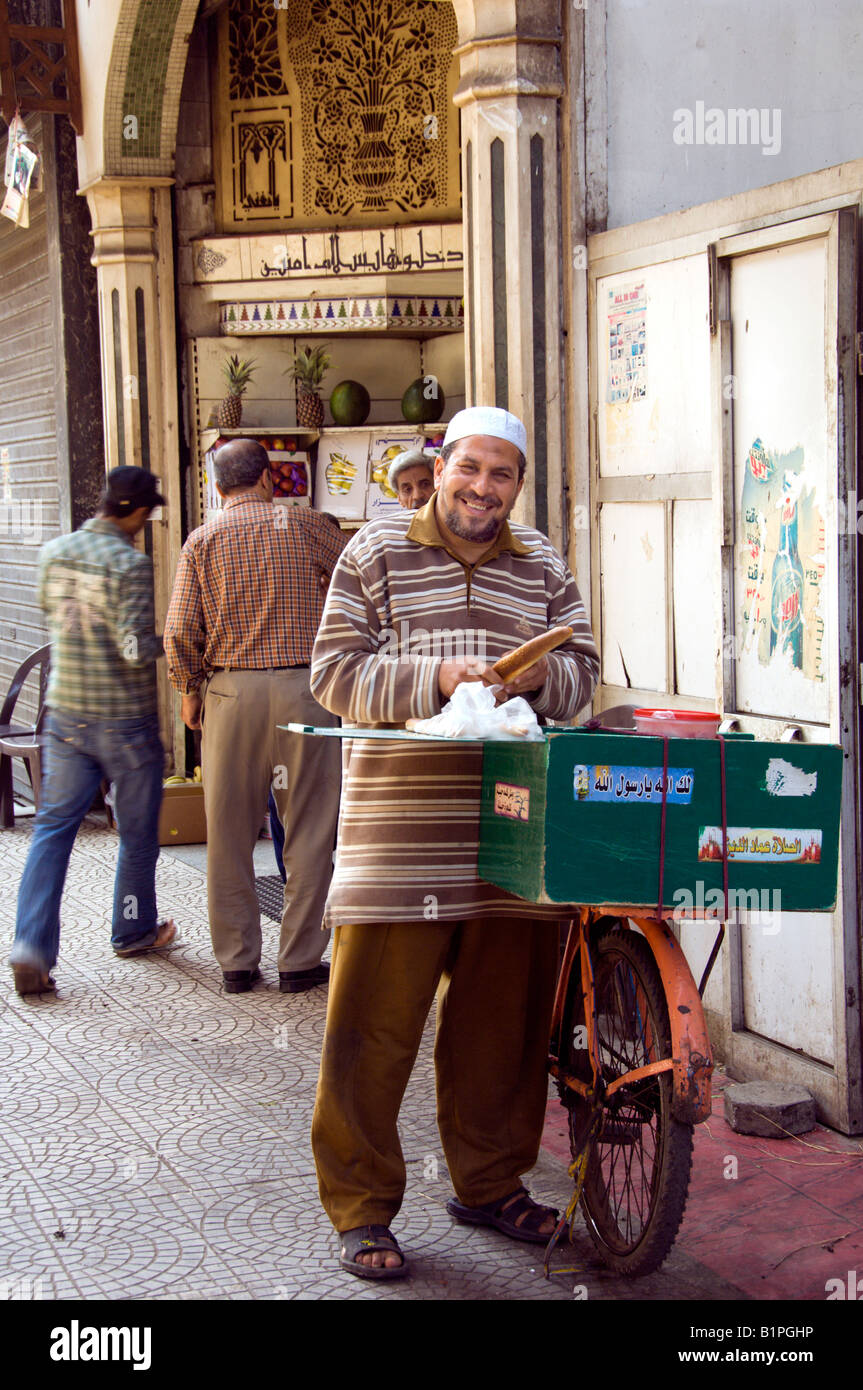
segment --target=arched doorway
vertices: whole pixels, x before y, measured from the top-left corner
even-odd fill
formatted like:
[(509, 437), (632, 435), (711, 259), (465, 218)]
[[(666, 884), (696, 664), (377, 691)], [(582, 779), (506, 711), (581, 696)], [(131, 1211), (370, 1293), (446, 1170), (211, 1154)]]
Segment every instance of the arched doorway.
[[(558, 109), (563, 87), (560, 70), (560, 0), (502, 6), (477, 0), (460, 0), (452, 6), (457, 23), (458, 82), (452, 97), (461, 114), (461, 165), (465, 309), (464, 400), (505, 405), (526, 420), (533, 469), (520, 503), (521, 519), (548, 533), (561, 549), (565, 543), (563, 449), (561, 213)], [(91, 211), (100, 290), (103, 385), (109, 463), (147, 459), (165, 481), (171, 506), (154, 542), (158, 608), (164, 612), (181, 538), (180, 456), (183, 421), (173, 385), (178, 375), (175, 289), (182, 313), (191, 249), (180, 235), (180, 263), (175, 271), (171, 186), (177, 175), (176, 147), (186, 135), (180, 118), (182, 83), (196, 23), (216, 22), (230, 0), (198, 6), (194, 0), (168, 0), (156, 7), (133, 0), (119, 0), (99, 127), (102, 151), (86, 153), (82, 175)], [(369, 127), (364, 154), (370, 199), (380, 188), (383, 135)], [(283, 35), (292, 0), (267, 8)], [(208, 197), (204, 178), (192, 199)]]

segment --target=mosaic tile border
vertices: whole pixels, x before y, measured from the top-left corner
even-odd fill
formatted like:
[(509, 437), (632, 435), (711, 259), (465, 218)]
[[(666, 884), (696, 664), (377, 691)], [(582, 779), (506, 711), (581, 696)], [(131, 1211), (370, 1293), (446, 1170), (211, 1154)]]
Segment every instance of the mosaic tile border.
[(384, 297), (345, 296), (330, 298), (231, 302), (221, 305), (220, 330), (225, 335), (252, 334), (277, 334), (400, 329), (422, 329), (434, 332), (455, 332), (464, 330), (464, 300), (458, 296), (401, 295)]

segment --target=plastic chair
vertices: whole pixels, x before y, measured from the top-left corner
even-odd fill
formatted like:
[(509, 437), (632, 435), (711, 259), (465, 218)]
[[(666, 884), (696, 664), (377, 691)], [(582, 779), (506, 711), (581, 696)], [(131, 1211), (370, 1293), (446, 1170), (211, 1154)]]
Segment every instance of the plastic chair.
[[(45, 703), (50, 665), (50, 646), (46, 645), (28, 655), (14, 674), (0, 712), (0, 828), (11, 828), (15, 825), (13, 791), (12, 759), (19, 756), (24, 760), (33, 792), (35, 807), (40, 805), (41, 771), (41, 749), (45, 739), (42, 729), (46, 711)], [(32, 725), (13, 723), (14, 708), (23, 685), (30, 672), (39, 666), (39, 701), (36, 721)]]

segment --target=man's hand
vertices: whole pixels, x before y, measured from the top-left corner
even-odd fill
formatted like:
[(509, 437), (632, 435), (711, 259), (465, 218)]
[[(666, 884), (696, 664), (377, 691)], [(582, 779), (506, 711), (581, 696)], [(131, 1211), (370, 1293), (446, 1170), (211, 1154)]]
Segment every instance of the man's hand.
[[(452, 695), (457, 685), (464, 682), (474, 682), (482, 680), (487, 684), (493, 682), (493, 673), (488, 665), (476, 657), (455, 661), (443, 661), (439, 669), (439, 689), (443, 699), (448, 700)], [(491, 675), (492, 681), (488, 680)]]
[(181, 704), (181, 716), (185, 725), (192, 730), (201, 730), (201, 724), (202, 699), (198, 692), (182, 695)]
[(499, 703), (516, 696), (522, 696), (537, 691), (545, 682), (548, 678), (550, 673), (547, 658), (543, 657), (519, 676), (504, 684), (501, 693), (497, 698)]

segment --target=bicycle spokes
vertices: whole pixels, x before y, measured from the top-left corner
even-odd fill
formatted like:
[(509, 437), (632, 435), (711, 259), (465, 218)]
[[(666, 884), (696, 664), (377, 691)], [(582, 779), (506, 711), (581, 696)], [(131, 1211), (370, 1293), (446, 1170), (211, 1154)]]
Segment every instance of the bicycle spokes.
[(629, 961), (619, 958), (603, 961), (596, 984), (598, 1037), (603, 1076), (607, 1083), (623, 1075), (625, 1084), (607, 1101), (595, 1143), (595, 1162), (600, 1172), (609, 1214), (613, 1217), (627, 1245), (640, 1236), (649, 1214), (662, 1138), (660, 1120), (660, 1078), (651, 1076), (627, 1086), (624, 1075), (657, 1060), (653, 1043), (654, 1030), (650, 1027), (649, 1008), (644, 990)]
[(587, 987), (585, 965), (567, 995), (568, 1011), (564, 1011), (571, 1040), (586, 1030), (589, 1040), (580, 1050), (573, 1042), (560, 1060), (561, 1095), (569, 1110), (571, 1144), (574, 1157), (584, 1156), (581, 1203), (590, 1236), (610, 1266), (626, 1274), (644, 1273), (657, 1267), (670, 1248), (684, 1209), (691, 1156), (691, 1127), (680, 1123), (672, 1116), (672, 1084), (669, 1015), (661, 978), (647, 941), (632, 930), (616, 927), (601, 933), (592, 948), (592, 990)]

